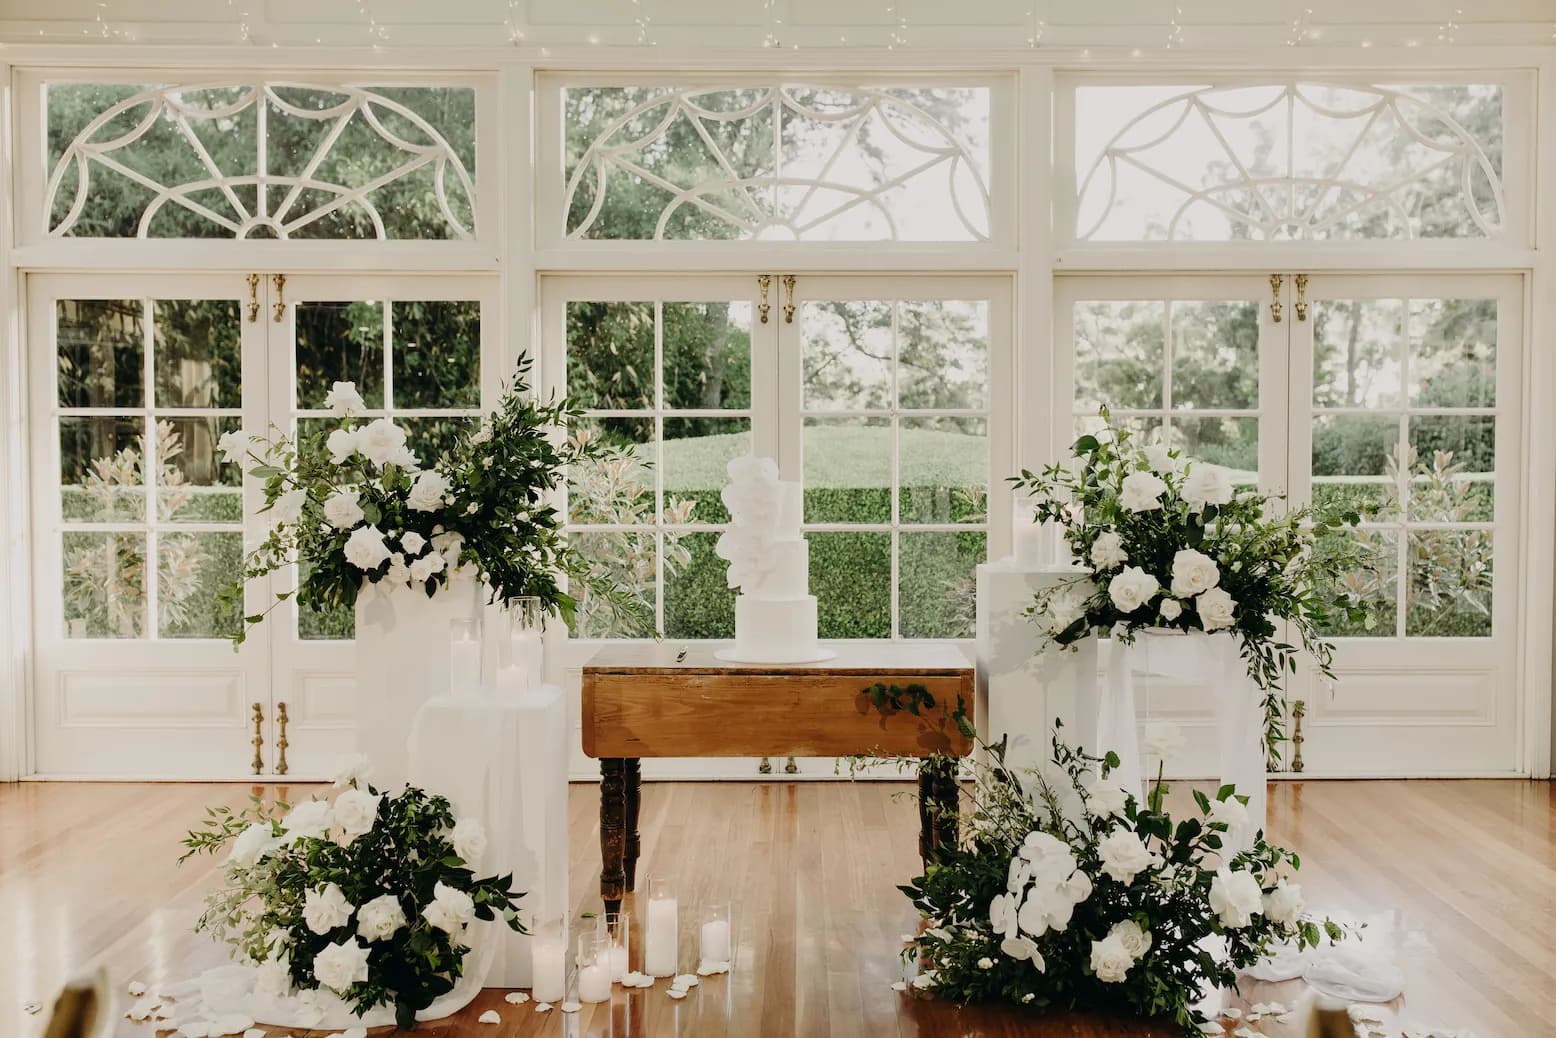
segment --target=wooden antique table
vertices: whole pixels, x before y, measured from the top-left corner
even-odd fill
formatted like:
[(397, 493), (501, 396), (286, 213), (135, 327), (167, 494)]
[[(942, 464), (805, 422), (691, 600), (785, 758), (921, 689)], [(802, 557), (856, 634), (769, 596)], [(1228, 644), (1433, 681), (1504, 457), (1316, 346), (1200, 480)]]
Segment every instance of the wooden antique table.
[[(825, 662), (800, 664), (744, 664), (719, 660), (713, 654), (725, 644), (704, 642), (685, 645), (641, 643), (603, 647), (582, 669), (582, 742), (585, 753), (601, 761), (601, 895), (610, 910), (618, 908), (624, 893), (634, 890), (639, 847), (638, 820), (641, 757), (838, 756), (869, 754), (937, 758), (967, 755), (973, 747), (952, 716), (959, 707), (972, 722), (975, 670), (955, 646), (882, 642), (828, 643), (838, 656)], [(921, 855), (927, 860), (941, 844), (954, 841), (956, 829), (955, 765), (950, 761), (926, 761), (920, 768)], [(877, 704), (866, 690), (878, 684), (904, 692), (917, 685), (934, 697), (934, 705), (917, 711)]]

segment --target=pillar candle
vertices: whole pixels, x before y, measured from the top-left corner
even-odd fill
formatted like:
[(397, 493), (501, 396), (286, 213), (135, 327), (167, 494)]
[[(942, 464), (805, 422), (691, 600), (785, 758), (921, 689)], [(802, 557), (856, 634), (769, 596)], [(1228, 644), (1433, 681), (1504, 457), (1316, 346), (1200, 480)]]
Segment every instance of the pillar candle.
[(537, 933), (530, 942), (532, 962), (532, 996), (538, 1002), (556, 1002), (561, 1000), (566, 994), (565, 973), (565, 941), (560, 934)]
[(604, 959), (597, 959), (588, 965), (580, 966), (578, 974), (578, 997), (581, 1002), (590, 1003), (598, 1003), (610, 1000), (612, 979)]
[(1031, 500), (1023, 496), (1018, 496), (1013, 503), (1013, 522), (1012, 531), (1015, 561), (1019, 564), (1030, 566), (1040, 565), (1042, 559), (1043, 528), (1035, 521), (1035, 513)]
[(700, 960), (709, 963), (729, 962), (732, 958), (730, 925), (728, 921), (723, 919), (715, 919), (703, 923), (701, 927), (700, 942)]
[(610, 965), (609, 970), (612, 981), (620, 981), (629, 971), (629, 949), (621, 945), (612, 945), (608, 951)]
[(450, 693), (454, 695), (471, 695), (477, 693), (481, 686), (481, 644), (478, 637), (470, 637), (468, 630), (452, 639), (450, 645)]
[(517, 680), (522, 683), (521, 692), (538, 687), (542, 683), (543, 667), (543, 647), (542, 632), (538, 629), (524, 629), (515, 632), (510, 638), (509, 661), (508, 667), (517, 672)]
[(644, 949), (644, 968), (647, 973), (656, 977), (667, 977), (676, 975), (678, 963), (678, 913), (676, 898), (651, 898), (648, 903)]

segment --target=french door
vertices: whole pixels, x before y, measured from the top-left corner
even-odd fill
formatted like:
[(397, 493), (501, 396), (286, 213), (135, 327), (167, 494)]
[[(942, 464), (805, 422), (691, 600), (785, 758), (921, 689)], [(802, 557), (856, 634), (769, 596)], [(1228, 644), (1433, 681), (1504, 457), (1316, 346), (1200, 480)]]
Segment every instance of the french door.
[[(276, 608), (236, 652), (229, 641), (240, 615), (222, 606), (218, 591), (237, 576), (243, 547), (265, 536), (260, 486), (220, 456), (218, 438), (230, 430), (294, 432), (328, 419), (321, 402), (335, 379), (356, 381), (374, 415), (392, 414), (428, 465), (451, 433), (496, 401), (501, 377), (488, 278), (231, 274), (32, 276), (28, 282), (35, 618), (32, 772), (40, 775), (223, 779), (272, 774), (314, 779), (328, 774), (353, 745), (352, 617)], [(247, 587), (243, 613), (258, 613), (296, 582), (286, 571)]]
[[(735, 594), (714, 548), (728, 518), (720, 498), (729, 459), (750, 453), (776, 458), (785, 477), (805, 485), (804, 529), (811, 544), (810, 590), (818, 597), (821, 637), (971, 639), (974, 567), (1009, 544), (1009, 505), (1003, 477), (1012, 465), (1011, 303), (1007, 279), (928, 276), (872, 277), (751, 274), (710, 276), (557, 276), (542, 280), (542, 323), (548, 388), (573, 395), (585, 408), (584, 434), (605, 439), (623, 452), (614, 463), (571, 475), (567, 504), (573, 540), (587, 553), (614, 566), (617, 580), (634, 591), (644, 620), (635, 622), (594, 610), (586, 599), (574, 639), (557, 653), (567, 661), (569, 688), (600, 638), (708, 639), (733, 637)], [(752, 777), (757, 761), (659, 761), (646, 765), (650, 777)], [(801, 773), (832, 774), (831, 760), (798, 763)]]
[[(1341, 590), (1366, 605), (1366, 622), (1335, 624), (1337, 680), (1333, 688), (1304, 668), (1286, 689), (1288, 701), (1303, 703), (1302, 768), (1314, 775), (1511, 774), (1518, 766), (1516, 610), (1521, 476), (1519, 390), (1523, 352), (1521, 281), (1509, 275), (1283, 275), (1273, 277), (1065, 277), (1056, 292), (1057, 417), (1053, 443), (1067, 444), (1107, 403), (1116, 420), (1233, 470), (1238, 480), (1287, 494), (1292, 505), (1356, 507), (1364, 517), (1357, 536), (1373, 550), (1371, 563), (1343, 578)], [(1214, 755), (1212, 717), (1203, 690), (1149, 678), (1141, 683), (1141, 712), (1183, 723), (1188, 742), (1168, 770), (1197, 775)]]

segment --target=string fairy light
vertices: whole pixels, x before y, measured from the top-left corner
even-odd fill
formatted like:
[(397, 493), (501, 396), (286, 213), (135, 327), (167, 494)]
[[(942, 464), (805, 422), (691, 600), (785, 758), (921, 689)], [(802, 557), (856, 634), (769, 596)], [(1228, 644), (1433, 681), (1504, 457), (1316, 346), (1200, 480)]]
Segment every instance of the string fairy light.
[(889, 1), (886, 5), (886, 14), (893, 19), (893, 25), (888, 34), (888, 50), (892, 50), (910, 45), (906, 34), (908, 25), (906, 16), (899, 9), (899, 3)]
[(776, 0), (763, 0), (764, 33), (761, 45), (765, 48), (774, 49), (783, 46), (776, 30), (782, 22), (776, 11)]
[(1300, 15), (1289, 22), (1289, 31), (1286, 43), (1287, 47), (1296, 47), (1302, 45), (1309, 36), (1308, 24), (1313, 12), (1311, 8), (1303, 8)]
[(1175, 49), (1181, 46), (1183, 42), (1183, 32), (1181, 21), (1183, 12), (1181, 4), (1174, 4), (1173, 13), (1170, 19), (1166, 42), (1166, 49)]
[(1440, 24), (1436, 40), (1440, 43), (1451, 45), (1456, 43), (1459, 26), (1458, 19), (1462, 17), (1464, 11), (1460, 8), (1455, 8), (1453, 16), (1444, 22)]
[(657, 41), (651, 37), (649, 27), (651, 20), (646, 8), (646, 0), (632, 0), (634, 19), (637, 30), (637, 41), (638, 45), (651, 46), (657, 45)]
[(88, 36), (95, 35), (104, 39), (114, 39), (130, 41), (134, 39), (133, 33), (127, 30), (116, 28), (110, 23), (107, 0), (99, 0), (95, 5), (95, 23), (94, 27), (83, 29), (82, 34)]
[(244, 8), (240, 8), (236, 0), (227, 0), (228, 9), (233, 12), (237, 20), (237, 28), (241, 42), (254, 44), (252, 29), (249, 20), (249, 12)]
[(378, 23), (371, 9), (369, 0), (357, 0), (358, 13), (364, 20), (370, 43), (376, 48), (388, 40), (388, 29)]
[(521, 0), (507, 0), (504, 26), (510, 44), (517, 46), (523, 43), (526, 38), (525, 33), (520, 25), (519, 12), (519, 7)]
[(1036, 4), (1027, 9), (1026, 14), (1027, 29), (1026, 44), (1030, 49), (1036, 49), (1041, 45), (1047, 30), (1046, 19), (1039, 16)]

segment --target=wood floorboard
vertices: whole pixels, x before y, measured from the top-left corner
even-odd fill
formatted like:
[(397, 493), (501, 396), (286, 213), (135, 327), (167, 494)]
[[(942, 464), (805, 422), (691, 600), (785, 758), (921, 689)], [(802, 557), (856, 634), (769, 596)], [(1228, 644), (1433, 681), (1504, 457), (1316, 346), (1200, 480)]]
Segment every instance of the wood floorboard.
[[(914, 913), (895, 887), (917, 869), (917, 815), (904, 783), (855, 783), (649, 783), (643, 788), (639, 890), (656, 874), (673, 875), (682, 899), (683, 969), (692, 967), (698, 928), (693, 906), (718, 897), (735, 903), (737, 963), (733, 975), (707, 978), (684, 1002), (668, 999), (664, 983), (570, 1015), (507, 1004), (491, 989), (460, 1015), (421, 1028), (435, 1038), (949, 1038), (1170, 1036), (1172, 1028), (1099, 1017), (1038, 1019), (1005, 1007), (968, 1007), (906, 998), (889, 988), (901, 975), (901, 936), (917, 928)], [(1303, 853), (1301, 882), (1313, 908), (1368, 919), (1396, 911), (1416, 937), (1406, 943), (1407, 997), (1398, 1008), (1404, 1023), (1472, 1029), (1481, 1038), (1545, 1038), (1556, 1033), (1556, 797), (1548, 783), (1501, 781), (1275, 783), (1271, 796), (1271, 836)], [(119, 987), (135, 978), (156, 988), (222, 962), (223, 950), (190, 930), (218, 868), (205, 858), (176, 867), (179, 837), (213, 804), (243, 805), (251, 789), (229, 785), (32, 783), (0, 786), (0, 1037), (38, 1038), (44, 1017), (25, 1014), (24, 1002), (49, 1002), (65, 976), (82, 967), (106, 964)], [(592, 785), (573, 785), (569, 805), (573, 915), (598, 910), (598, 792)], [(1295, 1001), (1299, 985), (1249, 985), (1246, 999)], [(115, 1038), (151, 1038), (151, 1028), (121, 1021)], [(272, 1035), (319, 1038), (335, 1032), (271, 1030)], [(500, 1026), (476, 1022), (486, 1008), (502, 1014)], [(1297, 1038), (1264, 1020), (1267, 1038)], [(634, 959), (643, 953), (634, 928)]]

